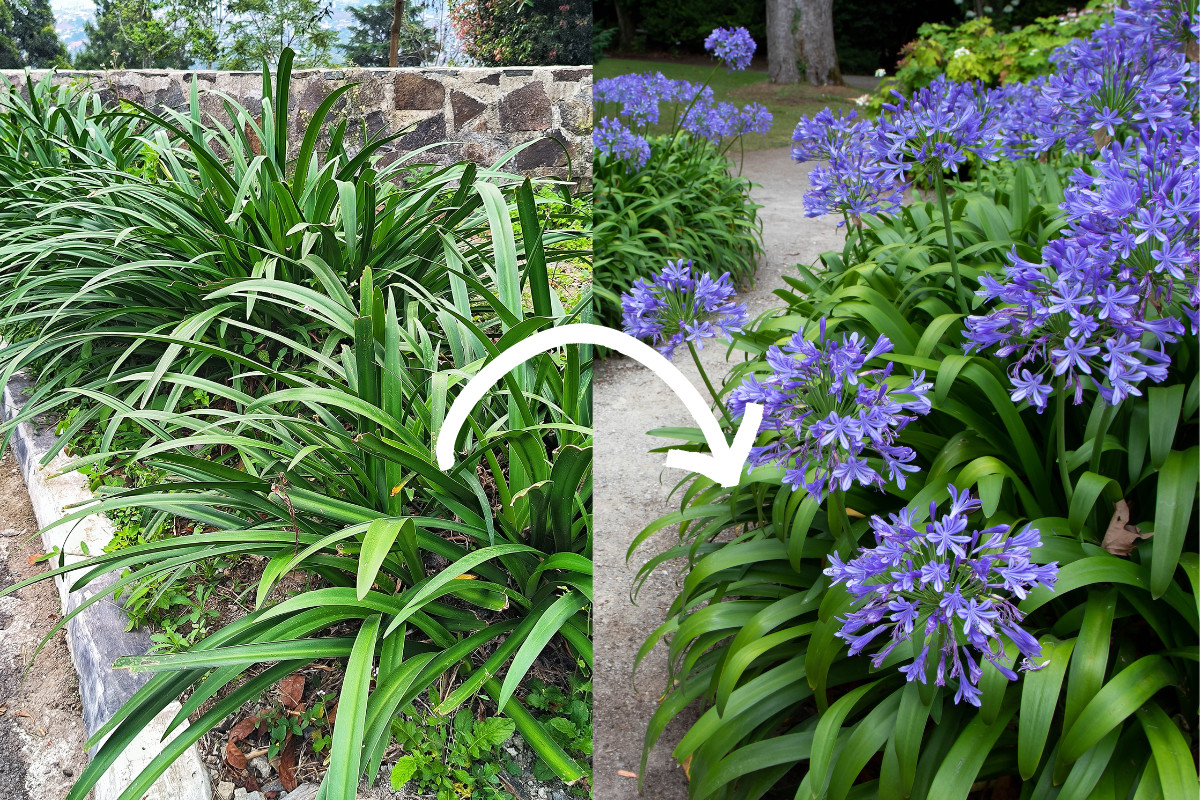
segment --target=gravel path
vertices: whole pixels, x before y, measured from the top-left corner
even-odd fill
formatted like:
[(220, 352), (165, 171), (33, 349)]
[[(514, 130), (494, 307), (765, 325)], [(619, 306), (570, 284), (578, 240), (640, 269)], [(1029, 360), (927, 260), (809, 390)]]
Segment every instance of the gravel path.
[[(668, 496), (683, 473), (662, 468), (665, 455), (648, 451), (667, 442), (644, 434), (657, 427), (693, 424), (682, 404), (653, 373), (624, 357), (613, 357), (595, 366), (594, 417), (595, 434), (594, 487), (596, 590), (594, 693), (594, 797), (598, 800), (630, 800), (637, 797), (636, 779), (618, 776), (618, 770), (638, 772), (644, 732), (666, 682), (666, 647), (659, 646), (641, 664), (635, 685), (631, 674), (637, 650), (659, 624), (676, 592), (679, 564), (661, 565), (642, 589), (635, 608), (628, 597), (639, 566), (678, 540), (675, 527), (657, 533), (626, 562), (626, 549), (639, 532), (663, 514), (678, 510), (678, 499)], [(759, 212), (764, 228), (765, 258), (759, 269), (755, 287), (739, 296), (748, 304), (751, 318), (781, 304), (771, 291), (784, 285), (781, 279), (797, 263), (812, 264), (821, 252), (841, 248), (843, 239), (831, 218), (809, 219), (803, 216), (802, 194), (808, 188), (807, 168), (792, 164), (786, 148), (747, 153), (742, 172), (757, 184), (751, 197), (764, 207)], [(648, 762), (643, 796), (660, 800), (685, 800), (686, 776), (669, 755), (687, 727), (678, 722), (668, 728)], [(710, 346), (700, 352), (706, 368), (717, 386), (724, 367), (725, 348)], [(697, 371), (686, 353), (675, 363), (703, 390)]]

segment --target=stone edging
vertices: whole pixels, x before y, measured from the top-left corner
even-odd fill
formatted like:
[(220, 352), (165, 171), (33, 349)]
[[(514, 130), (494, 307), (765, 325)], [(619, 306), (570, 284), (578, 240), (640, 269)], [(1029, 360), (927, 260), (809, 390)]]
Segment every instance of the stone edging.
[[(149, 677), (111, 669), (112, 662), (120, 656), (146, 653), (151, 644), (148, 633), (138, 630), (126, 632), (128, 618), (123, 608), (109, 598), (91, 606), (67, 624), (68, 645), (79, 680), (85, 729), (90, 738)], [(18, 460), (39, 527), (45, 528), (68, 514), (67, 507), (93, 499), (86, 477), (77, 472), (54, 476), (67, 460), (61, 454), (43, 468), (39, 463), (55, 442), (54, 431), (25, 422), (16, 427), (9, 444)], [(165, 730), (182, 706), (174, 700), (146, 727), (95, 785), (94, 800), (114, 800), (162, 749)], [(161, 776), (144, 798), (151, 800), (211, 800), (212, 792), (208, 773), (194, 744)], [(64, 525), (42, 533), (46, 553), (58, 546), (65, 564), (85, 560), (84, 550), (98, 555), (116, 533), (111, 521), (97, 514), (70, 525)], [(55, 577), (65, 615), (116, 581), (111, 575), (71, 592), (72, 575)], [(12, 419), (24, 403), (23, 392), (34, 384), (19, 374), (4, 387), (0, 411), (4, 420)]]

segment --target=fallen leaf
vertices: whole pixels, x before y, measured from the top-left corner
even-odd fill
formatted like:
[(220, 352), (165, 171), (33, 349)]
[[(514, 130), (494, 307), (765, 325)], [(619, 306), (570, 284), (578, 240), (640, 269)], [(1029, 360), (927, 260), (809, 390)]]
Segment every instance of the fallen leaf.
[(226, 745), (225, 762), (235, 769), (242, 770), (246, 769), (247, 763), (247, 759), (237, 746), (237, 743), (233, 740), (229, 740)]
[(296, 738), (289, 732), (280, 756), (278, 768), (279, 779), (286, 791), (291, 792), (297, 788), (298, 783), (295, 776), (296, 760)]
[(1114, 513), (1107, 528), (1102, 544), (1103, 549), (1115, 555), (1122, 556), (1129, 556), (1136, 545), (1137, 541), (1152, 536), (1153, 532), (1143, 533), (1138, 526), (1129, 524), (1130, 518), (1130, 507), (1124, 498), (1114, 504)]
[(259, 723), (258, 716), (251, 716), (240, 721), (230, 730), (226, 747), (225, 760), (234, 769), (242, 770), (246, 769), (247, 759), (238, 746), (238, 742), (244, 739)]
[(11, 712), (11, 717), (21, 717), (28, 718), (32, 719), (32, 716), (26, 712), (22, 711), (15, 711)]
[(280, 682), (279, 686), (283, 704), (287, 709), (296, 709), (302, 701), (305, 685), (305, 679), (303, 675), (295, 674), (284, 679)]
[(621, 777), (630, 778), (636, 779), (638, 777), (637, 773), (627, 770), (618, 770), (617, 774)]

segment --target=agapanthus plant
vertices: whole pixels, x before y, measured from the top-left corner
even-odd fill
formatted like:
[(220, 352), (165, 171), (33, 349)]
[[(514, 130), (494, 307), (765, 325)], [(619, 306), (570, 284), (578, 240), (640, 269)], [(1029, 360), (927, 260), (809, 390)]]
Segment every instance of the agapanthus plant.
[(611, 118), (601, 118), (593, 133), (593, 145), (598, 152), (626, 162), (631, 169), (641, 169), (648, 161), (651, 154), (650, 145), (644, 137), (631, 131), (618, 120)]
[[(916, 471), (914, 450), (895, 442), (906, 425), (932, 407), (926, 396), (933, 385), (924, 382), (924, 372), (914, 373), (908, 385), (892, 388), (888, 382), (894, 368), (891, 363), (879, 368), (866, 368), (867, 362), (894, 349), (885, 335), (871, 345), (855, 332), (838, 341), (826, 336), (826, 322), (820, 321), (820, 341), (812, 342), (798, 332), (786, 344), (770, 346), (765, 357), (773, 372), (765, 377), (750, 376), (730, 394), (729, 409), (732, 416), (740, 417), (748, 403), (762, 403), (765, 413), (760, 429), (778, 434), (770, 443), (752, 448), (749, 465), (779, 464), (785, 471), (783, 481), (794, 489), (803, 488), (819, 501), (831, 490), (845, 491), (855, 484), (880, 487), (892, 482), (903, 489), (907, 474)], [(872, 463), (871, 454), (881, 459)]]
[(860, 225), (862, 215), (896, 211), (903, 199), (904, 186), (895, 171), (881, 167), (871, 146), (876, 126), (853, 111), (843, 115), (835, 114), (827, 108), (812, 117), (802, 117), (793, 134), (792, 157), (797, 163), (820, 162), (809, 172), (810, 188), (803, 197), (806, 217), (814, 217), (837, 212), (844, 218), (840, 225)]
[[(1122, 139), (1129, 134), (1165, 130), (1183, 134), (1196, 125), (1190, 110), (1194, 108), (1197, 65), (1186, 58), (1181, 34), (1196, 26), (1183, 20), (1191, 16), (1181, 9), (1167, 8), (1176, 4), (1144, 0), (1128, 11), (1117, 10), (1113, 21), (1102, 26), (1086, 39), (1075, 40), (1055, 51), (1050, 58), (1057, 68), (1043, 87), (1036, 116), (1036, 150), (1043, 153), (1061, 142), (1067, 150), (1086, 151), (1101, 147), (1114, 138)], [(1177, 18), (1180, 29), (1173, 29), (1164, 22), (1168, 18)]]
[(647, 342), (668, 358), (673, 358), (675, 349), (682, 345), (701, 349), (705, 339), (731, 336), (742, 331), (748, 320), (746, 306), (734, 301), (735, 291), (728, 272), (715, 279), (704, 271), (693, 272), (692, 260), (668, 262), (664, 270), (651, 278), (636, 280), (630, 291), (621, 295), (624, 331)]
[(735, 28), (717, 28), (713, 30), (704, 42), (705, 49), (721, 60), (728, 67), (731, 72), (744, 70), (749, 66), (756, 48), (756, 43), (744, 26)]
[(970, 153), (987, 162), (999, 158), (999, 123), (995, 110), (987, 103), (988, 93), (982, 83), (957, 83), (940, 76), (927, 87), (917, 91), (910, 100), (895, 92), (897, 103), (883, 105), (888, 114), (881, 116), (874, 144), (879, 162), (899, 172), (928, 170), (935, 178), (941, 174), (940, 170), (954, 170), (966, 162)]
[[(602, 117), (597, 130), (616, 131), (615, 123), (644, 140), (650, 126), (658, 123), (663, 116), (662, 103), (673, 104), (669, 149), (678, 142), (687, 139), (682, 133), (691, 134), (691, 143), (703, 140), (726, 151), (748, 133), (767, 134), (773, 121), (771, 113), (762, 105), (753, 102), (739, 108), (729, 103), (716, 101), (708, 80), (699, 83), (668, 79), (660, 72), (622, 75), (597, 81), (593, 93), (595, 102), (617, 104), (616, 118)], [(744, 28), (728, 29), (718, 28), (706, 39), (706, 47), (733, 71), (746, 69), (757, 46)], [(597, 149), (618, 159), (631, 153), (636, 157), (628, 162), (628, 171), (641, 168), (647, 162), (641, 159), (642, 147), (631, 149), (625, 139), (602, 140), (594, 134)]]
[(1000, 153), (999, 115), (988, 103), (988, 94), (982, 83), (955, 83), (940, 75), (930, 86), (919, 91), (908, 101), (896, 92), (897, 103), (883, 105), (889, 113), (881, 117), (873, 143), (876, 157), (883, 166), (899, 173), (912, 172), (931, 175), (939, 200), (956, 296), (961, 313), (968, 313), (968, 294), (961, 280), (943, 171), (957, 171), (971, 154), (984, 161), (997, 160)]
[(1039, 531), (1028, 524), (1014, 536), (1010, 525), (1002, 524), (967, 532), (969, 515), (982, 505), (969, 492), (950, 485), (951, 507), (939, 518), (936, 503), (931, 503), (928, 523), (918, 524), (909, 508), (885, 521), (877, 515), (869, 521), (877, 543), (846, 563), (834, 552), (825, 571), (835, 585), (841, 583), (862, 604), (838, 621), (844, 623), (837, 635), (849, 643), (851, 656), (860, 653), (887, 632), (886, 642), (871, 658), (876, 669), (903, 643), (911, 642), (915, 655), (912, 662), (899, 668), (907, 680), (946, 686), (948, 680), (958, 680), (954, 701), (980, 706), (981, 661), (987, 660), (1010, 681), (1019, 678), (1004, 650), (1009, 641), (1024, 658), (1016, 668), (1033, 671), (1043, 650), (1037, 639), (1022, 627), (1023, 614), (1012, 601), (1024, 599), (1033, 587), (1053, 588), (1058, 574), (1057, 562), (1036, 565), (1031, 559), (1032, 551), (1042, 545)]
[(1014, 253), (1002, 281), (984, 275), (980, 296), (1005, 304), (985, 315), (968, 318), (966, 350), (994, 348), (1000, 356), (1020, 355), (1010, 368), (1014, 399), (1045, 410), (1055, 382), (1080, 404), (1085, 388), (1096, 388), (1107, 405), (1116, 405), (1129, 395), (1142, 395), (1138, 385), (1148, 378), (1156, 382), (1165, 379), (1170, 360), (1164, 348), (1185, 331), (1184, 320), (1197, 332), (1197, 288), (1200, 283), (1200, 186), (1196, 163), (1198, 134), (1193, 130), (1185, 141), (1165, 131), (1109, 147), (1093, 164), (1095, 175), (1077, 171), (1062, 207), (1069, 221), (1065, 237), (1049, 242), (1042, 252), (1042, 263), (1031, 263)]

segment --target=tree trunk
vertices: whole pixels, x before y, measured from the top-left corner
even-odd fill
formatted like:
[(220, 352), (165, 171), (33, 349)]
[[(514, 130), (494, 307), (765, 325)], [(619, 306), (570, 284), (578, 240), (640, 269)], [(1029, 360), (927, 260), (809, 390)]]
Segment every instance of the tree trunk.
[(632, 50), (636, 33), (635, 25), (632, 14), (629, 9), (625, 8), (621, 2), (615, 2), (618, 30), (618, 37), (619, 49), (626, 52)]
[(796, 56), (792, 31), (794, 16), (792, 0), (766, 0), (766, 31), (769, 81), (778, 84), (793, 84), (799, 82), (799, 74), (796, 63)]
[(404, 0), (394, 0), (393, 11), (393, 18), (390, 31), (389, 48), (389, 66), (394, 68), (399, 66), (398, 61), (398, 54), (399, 38), (405, 14), (405, 5)]
[(800, 32), (803, 43), (803, 59), (805, 63), (808, 82), (814, 86), (830, 84), (842, 84), (842, 79), (838, 64), (833, 29), (832, 0), (797, 0), (797, 5), (800, 11)]

